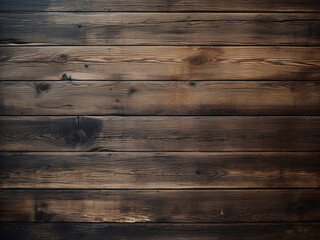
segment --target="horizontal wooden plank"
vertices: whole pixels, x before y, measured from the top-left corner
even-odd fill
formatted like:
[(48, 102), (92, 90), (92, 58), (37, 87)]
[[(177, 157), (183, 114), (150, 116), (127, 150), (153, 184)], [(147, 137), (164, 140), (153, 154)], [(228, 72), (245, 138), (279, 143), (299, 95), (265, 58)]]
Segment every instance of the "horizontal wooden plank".
[(79, 47), (75, 46), (69, 47), (33, 47), (20, 47), (0, 48), (0, 80), (60, 80), (64, 74), (73, 80), (320, 80), (320, 47), (243, 47), (229, 46), (220, 47), (198, 46), (190, 47), (168, 46), (105, 46)]
[(175, 13), (109, 13), (97, 12), (93, 13), (69, 12), (51, 12), (47, 13), (0, 13), (0, 44), (71, 45), (199, 45), (316, 45), (320, 45), (320, 15), (316, 13), (305, 14), (299, 13)]
[(0, 115), (109, 115), (113, 114), (122, 115), (320, 115), (320, 81), (311, 82), (307, 81), (301, 82), (251, 81), (247, 82), (235, 81), (224, 82), (200, 81), (196, 82), (176, 81), (171, 82), (165, 81), (134, 81), (90, 82), (86, 81), (76, 82), (59, 81), (49, 82), (33, 82), (2, 81), (0, 85)]
[(47, 239), (56, 240), (60, 239), (79, 240), (91, 240), (96, 239), (121, 240), (156, 240), (174, 240), (179, 239), (183, 240), (187, 239), (210, 240), (232, 240), (236, 239), (241, 240), (272, 240), (276, 239), (283, 240), (294, 240), (317, 239), (320, 234), (320, 223), (268, 223), (234, 224), (195, 224), (189, 223), (181, 224), (134, 223), (136, 224), (124, 223), (0, 223), (0, 231), (2, 234), (2, 239), (22, 240), (29, 239)]
[(308, 152), (300, 153), (133, 153), (50, 153), (0, 153), (0, 188), (57, 188), (116, 189), (123, 188), (127, 189), (168, 188), (296, 188), (320, 188), (320, 168), (319, 164), (320, 154)]
[(1, 189), (0, 194), (0, 221), (39, 222), (154, 222), (261, 222), (299, 222), (318, 221), (320, 214), (320, 189), (308, 190), (189, 190), (7, 190)]
[(44, 117), (37, 117), (9, 116), (0, 118), (0, 151), (7, 151), (320, 151), (320, 117)]
[(0, 9), (3, 11), (109, 11), (159, 11), (171, 11), (175, 12), (180, 11), (257, 11), (288, 12), (292, 11), (299, 12), (313, 12), (320, 11), (320, 5), (318, 0), (279, 0), (277, 1), (263, 0), (258, 1), (254, 0), (209, 0), (181, 0), (177, 1), (159, 0), (136, 0), (132, 1), (124, 0), (72, 0), (2, 0), (0, 3)]

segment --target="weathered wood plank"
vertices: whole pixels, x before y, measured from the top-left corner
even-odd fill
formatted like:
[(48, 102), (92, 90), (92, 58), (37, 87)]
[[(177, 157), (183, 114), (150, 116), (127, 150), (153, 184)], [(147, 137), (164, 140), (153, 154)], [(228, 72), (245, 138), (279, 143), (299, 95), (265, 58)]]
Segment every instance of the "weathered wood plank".
[(295, 45), (320, 45), (320, 15), (316, 13), (305, 14), (293, 13), (198, 13), (110, 13), (97, 12), (93, 13), (70, 12), (64, 13), (60, 12), (51, 12), (47, 13), (1, 13), (0, 18), (0, 44), (29, 44), (52, 45), (187, 45)]
[(314, 47), (227, 47), (206, 47), (144, 46), (119, 46), (65, 47), (20, 47), (0, 48), (0, 80), (60, 80), (64, 74), (74, 80), (320, 80), (320, 47)]
[(320, 151), (320, 117), (37, 117), (9, 116), (0, 118), (0, 151), (7, 151)]
[(243, 82), (235, 81), (223, 82), (199, 81), (195, 82), (177, 81), (172, 82), (162, 81), (141, 81), (89, 82), (85, 81), (79, 82), (58, 81), (54, 82), (33, 82), (1, 81), (0, 86), (0, 114), (5, 115), (108, 115), (112, 114), (123, 115), (271, 115), (320, 115), (320, 82), (299, 82), (293, 81), (283, 82), (269, 81)]
[(168, 188), (298, 188), (320, 188), (320, 168), (319, 164), (320, 154), (307, 152), (301, 153), (133, 153), (51, 153), (0, 153), (0, 188), (55, 188), (118, 189), (123, 188), (127, 189)]
[(320, 234), (320, 223), (279, 223), (223, 224), (198, 224), (186, 223), (182, 224), (152, 223), (56, 223), (0, 223), (0, 231), (4, 240), (46, 239), (55, 240), (65, 239), (72, 240), (94, 240), (98, 239), (119, 240), (119, 239), (126, 240), (150, 240), (174, 240), (178, 239), (185, 240), (185, 239), (192, 240), (196, 239), (203, 240), (232, 240), (236, 239), (241, 240), (272, 240), (276, 239), (283, 240), (294, 240), (317, 239)]
[(320, 11), (320, 5), (318, 0), (278, 0), (278, 1), (262, 0), (258, 1), (254, 0), (209, 0), (181, 0), (177, 1), (167, 0), (99, 0), (47, 0), (2, 0), (0, 3), (0, 7), (1, 11), (109, 11), (171, 11), (175, 12), (180, 11), (255, 11), (288, 12), (292, 11), (297, 12), (313, 12)]
[(2, 190), (0, 192), (0, 221), (47, 222), (152, 222), (225, 222), (299, 222), (318, 221), (320, 216), (320, 189), (308, 190), (183, 190), (66, 190)]

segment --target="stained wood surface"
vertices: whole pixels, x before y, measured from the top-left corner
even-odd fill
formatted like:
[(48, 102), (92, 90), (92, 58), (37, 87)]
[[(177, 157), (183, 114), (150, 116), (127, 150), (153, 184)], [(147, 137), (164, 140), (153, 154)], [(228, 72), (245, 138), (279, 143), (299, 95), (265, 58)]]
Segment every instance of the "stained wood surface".
[(117, 81), (94, 82), (90, 81), (73, 82), (63, 81), (48, 82), (38, 81), (1, 81), (0, 86), (0, 114), (5, 115), (108, 115), (112, 114), (121, 115), (269, 115), (320, 115), (320, 82), (270, 81), (247, 81), (243, 82), (235, 81), (224, 82), (198, 81)]
[(3, 11), (108, 11), (149, 11), (156, 12), (167, 11), (171, 12), (184, 11), (231, 11), (280, 12), (320, 12), (320, 5), (318, 0), (280, 0), (276, 1), (264, 0), (256, 1), (258, 0), (209, 0), (180, 0), (178, 1), (166, 0), (89, 0), (91, 1), (83, 0), (20, 0), (2, 0), (0, 3), (0, 9)]
[(120, 239), (127, 240), (135, 240), (148, 239), (164, 240), (189, 239), (210, 240), (214, 239), (221, 240), (232, 240), (236, 239), (245, 240), (272, 240), (276, 239), (293, 240), (317, 239), (320, 233), (320, 223), (268, 223), (236, 224), (194, 224), (190, 223), (178, 224), (170, 224), (164, 223), (160, 224), (148, 223), (117, 223), (29, 223), (0, 223), (0, 230), (2, 233), (2, 239), (22, 240), (29, 239), (48, 239), (57, 240), (63, 239), (78, 240), (85, 239), (83, 240), (103, 239), (116, 240)]
[(112, 189), (141, 189), (154, 188), (159, 189), (170, 188), (174, 189), (181, 188), (298, 188), (302, 187), (319, 188), (320, 169), (319, 165), (320, 153), (312, 153), (308, 152), (300, 153), (125, 153), (50, 153), (0, 153), (0, 188), (72, 188), (101, 189), (105, 188)]
[(320, 216), (320, 190), (302, 190), (296, 189), (294, 190), (183, 190), (178, 191), (166, 190), (42, 190), (0, 190), (0, 221), (37, 222), (59, 222), (63, 221), (72, 222), (191, 222), (218, 222), (302, 222), (317, 221)]
[(182, 46), (120, 46), (64, 47), (28, 47), (0, 47), (0, 80), (61, 80), (64, 74), (73, 80), (320, 80), (320, 47), (315, 47), (235, 47), (221, 47), (199, 46), (190, 47)]
[(305, 14), (299, 13), (175, 13), (109, 13), (97, 12), (93, 13), (69, 12), (53, 12), (43, 13), (0, 13), (0, 44), (57, 45), (320, 45), (320, 39), (320, 15), (316, 13)]
[(315, 0), (211, 0), (28, 0), (1, 0), (0, 5), (0, 223), (0, 239), (241, 239), (319, 239), (320, 213), (320, 26), (320, 2)]
[(0, 117), (0, 129), (1, 151), (121, 151), (320, 151), (320, 117), (22, 117)]

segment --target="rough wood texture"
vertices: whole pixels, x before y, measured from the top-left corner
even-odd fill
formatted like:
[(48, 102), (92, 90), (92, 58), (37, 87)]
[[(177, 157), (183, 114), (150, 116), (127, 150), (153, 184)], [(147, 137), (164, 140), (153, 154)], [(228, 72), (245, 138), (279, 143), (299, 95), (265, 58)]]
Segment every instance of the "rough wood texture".
[(320, 232), (320, 223), (288, 223), (232, 224), (175, 224), (168, 224), (164, 223), (160, 224), (146, 223), (124, 224), (110, 223), (17, 223), (0, 223), (0, 229), (2, 239), (7, 240), (44, 239), (57, 240), (65, 239), (72, 240), (95, 240), (99, 239), (118, 240), (120, 239), (125, 240), (184, 240), (214, 240), (272, 240), (276, 239), (287, 240), (303, 240), (307, 239), (314, 240), (318, 239)]
[(222, 82), (200, 81), (195, 82), (177, 81), (137, 81), (91, 82), (87, 81), (77, 82), (58, 81), (52, 82), (42, 82), (1, 81), (0, 86), (0, 114), (5, 115), (109, 115), (113, 114), (122, 115), (320, 115), (320, 81), (306, 82), (290, 81), (286, 82), (258, 81), (241, 82), (237, 81)]
[(301, 187), (320, 188), (320, 170), (319, 163), (320, 153), (197, 153), (53, 153), (0, 153), (0, 188), (72, 188), (101, 189), (105, 188), (116, 189), (177, 188), (297, 188)]
[(0, 48), (0, 80), (60, 80), (64, 74), (74, 80), (320, 80), (320, 47), (314, 47), (229, 47), (221, 47), (197, 46), (193, 47), (157, 46), (120, 46), (62, 47), (20, 47)]
[(177, 191), (167, 190), (0, 190), (0, 221), (39, 222), (147, 222), (218, 222), (301, 222), (318, 221), (320, 216), (320, 190), (302, 190), (297, 189), (293, 190), (181, 190)]
[(0, 152), (0, 239), (24, 239), (163, 239), (283, 240), (319, 239), (320, 231), (320, 28), (320, 1), (315, 0), (57, 0), (0, 0), (0, 116)]
[(21, 117), (0, 117), (0, 150), (5, 151), (123, 151), (320, 151), (320, 117)]
[(256, 0), (203, 0), (125, 0), (67, 0), (1, 0), (0, 5), (0, 9), (3, 11), (108, 11), (150, 11), (154, 12), (161, 11), (170, 11), (174, 12), (181, 11), (236, 11), (275, 12), (320, 12), (320, 5), (318, 0), (279, 0), (277, 1), (263, 0), (258, 1)]
[(320, 45), (320, 15), (316, 13), (305, 14), (291, 13), (194, 13), (187, 14), (183, 13), (97, 13), (48, 12), (50, 13), (1, 13), (0, 18), (0, 44), (23, 44), (58, 45), (311, 45)]

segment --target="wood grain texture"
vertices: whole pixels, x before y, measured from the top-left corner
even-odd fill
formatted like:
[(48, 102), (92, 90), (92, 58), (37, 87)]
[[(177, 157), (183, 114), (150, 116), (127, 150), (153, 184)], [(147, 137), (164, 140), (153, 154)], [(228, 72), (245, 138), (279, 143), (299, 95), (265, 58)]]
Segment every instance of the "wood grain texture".
[(320, 216), (320, 190), (302, 190), (298, 189), (292, 190), (178, 190), (5, 190), (1, 189), (0, 194), (0, 221), (37, 222), (191, 222), (208, 222), (212, 223), (229, 222), (301, 222), (318, 221)]
[(319, 164), (320, 154), (307, 152), (301, 153), (126, 153), (50, 153), (0, 153), (0, 188), (64, 188), (97, 189), (141, 189), (154, 188), (158, 189), (171, 188), (290, 188), (320, 188), (320, 168)]
[(7, 151), (320, 151), (320, 117), (22, 117), (0, 117), (0, 151)]
[(305, 14), (299, 13), (194, 13), (187, 14), (183, 13), (109, 13), (97, 12), (93, 13), (69, 12), (51, 12), (47, 13), (0, 13), (0, 44), (59, 45), (311, 45), (320, 45), (320, 15), (316, 13)]
[(177, 81), (133, 81), (91, 82), (87, 81), (75, 82), (61, 81), (47, 82), (1, 81), (0, 86), (0, 114), (5, 115), (131, 115), (320, 115), (320, 81), (311, 82), (307, 81), (302, 82), (292, 81), (250, 81), (246, 82), (232, 81), (225, 82), (199, 81), (195, 82)]
[(320, 226), (320, 223), (276, 223), (226, 224), (194, 224), (190, 223), (180, 224), (168, 224), (164, 223), (160, 224), (148, 223), (125, 223), (121, 224), (117, 223), (0, 223), (0, 231), (4, 240), (46, 239), (55, 240), (65, 239), (74, 240), (94, 240), (98, 239), (119, 240), (119, 239), (126, 240), (178, 240), (193, 239), (204, 240), (232, 240), (236, 239), (241, 240), (272, 240), (276, 239), (287, 240), (303, 240), (307, 239), (314, 240), (318, 239)]
[(80, 47), (76, 46), (68, 47), (33, 47), (20, 47), (0, 48), (0, 80), (61, 80), (64, 74), (74, 80), (320, 80), (320, 47), (244, 47), (228, 46), (220, 47), (198, 46), (190, 47), (182, 46), (102, 46)]
[(1, 0), (0, 6), (0, 239), (7, 239), (193, 239), (206, 240), (217, 239), (230, 240), (319, 239), (320, 231), (320, 17), (320, 1), (310, 0), (67, 0)]
[(320, 12), (320, 5), (318, 0), (280, 0), (276, 1), (264, 0), (256, 1), (258, 0), (209, 0), (132, 0), (67, 0), (2, 0), (0, 3), (0, 9), (3, 11), (105, 11), (109, 12), (116, 11), (150, 11), (154, 12), (161, 11), (170, 11), (174, 12), (181, 11), (232, 11), (277, 12), (288, 12), (292, 11), (297, 12)]

